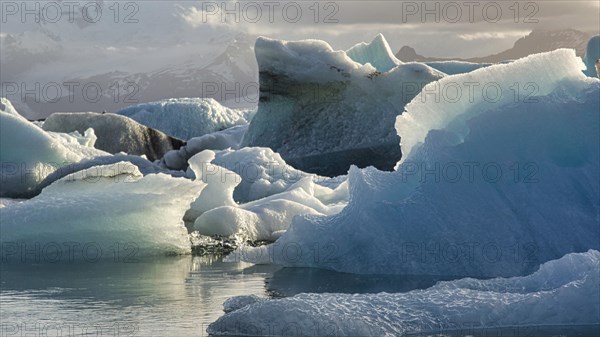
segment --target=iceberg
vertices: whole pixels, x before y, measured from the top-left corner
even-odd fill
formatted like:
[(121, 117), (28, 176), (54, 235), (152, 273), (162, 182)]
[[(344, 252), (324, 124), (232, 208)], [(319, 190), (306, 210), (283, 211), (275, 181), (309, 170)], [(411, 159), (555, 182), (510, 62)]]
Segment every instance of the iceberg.
[[(465, 74), (450, 76), (428, 85), (406, 107), (406, 111), (397, 118), (396, 126), (404, 155), (395, 172), (382, 172), (372, 168), (350, 170), (348, 177), (349, 204), (335, 216), (296, 216), (286, 232), (272, 245), (254, 248), (245, 246), (230, 257), (256, 263), (275, 263), (286, 266), (315, 267), (360, 274), (400, 274), (486, 277), (526, 275), (536, 270), (541, 263), (558, 258), (568, 253), (600, 248), (599, 206), (600, 102), (600, 80), (585, 77), (583, 63), (571, 49), (534, 55), (508, 64), (495, 65)], [(466, 87), (461, 100), (436, 99), (436, 89), (466, 83), (478, 84), (480, 89), (489, 83), (505, 94), (496, 96), (469, 95)], [(515, 97), (515, 83), (523, 88)]]
[(151, 174), (144, 177), (136, 166), (128, 162), (119, 162), (115, 164), (96, 166), (70, 174), (45, 187), (39, 195), (31, 199), (0, 208), (0, 243), (2, 247), (3, 261), (36, 262), (49, 259), (90, 260), (113, 259), (116, 247), (127, 245), (135, 250), (135, 257), (158, 255), (191, 253), (191, 244), (182, 217), (205, 184), (184, 178), (174, 178), (164, 174)]
[(97, 148), (110, 153), (116, 153), (123, 152), (134, 155), (145, 155), (149, 160), (153, 161), (161, 158), (164, 154), (173, 149), (177, 149), (185, 143), (178, 139), (170, 137), (161, 132), (140, 124), (129, 118), (115, 114), (105, 114), (90, 112), (85, 113), (55, 113), (49, 116), (41, 127), (46, 131), (61, 132), (67, 133), (77, 131), (82, 133), (89, 128), (93, 128), (97, 138), (95, 145)]
[(203, 235), (215, 235), (235, 238), (238, 242), (261, 240), (273, 240), (279, 237), (288, 227), (294, 216), (310, 214), (317, 215), (332, 215), (337, 213), (346, 205), (348, 193), (347, 186), (343, 183), (330, 187), (320, 185), (315, 182), (319, 177), (289, 168), (279, 156), (267, 148), (245, 148), (238, 150), (227, 150), (217, 152), (206, 150), (192, 157), (189, 161), (191, 174), (187, 174), (207, 185), (186, 213), (184, 219), (193, 224), (193, 228)]
[(326, 176), (345, 175), (352, 164), (362, 167), (371, 165), (384, 170), (392, 170), (401, 155), (398, 143), (399, 139), (393, 126), (396, 116), (403, 111), (405, 103), (409, 102), (425, 84), (441, 78), (445, 75), (426, 65), (418, 63), (400, 64), (391, 53), (385, 39), (380, 34), (370, 45), (360, 44), (350, 49), (348, 53), (334, 50), (326, 42), (317, 40), (291, 41), (281, 41), (260, 37), (256, 40), (255, 51), (259, 67), (260, 96), (258, 109), (241, 143), (241, 147), (268, 147), (279, 153), (286, 162), (299, 170)]
[(166, 153), (157, 165), (172, 170), (186, 170), (188, 166), (188, 160), (197, 154), (205, 150), (224, 150), (229, 148), (234, 149), (238, 149), (243, 136), (247, 130), (248, 125), (239, 125), (223, 130), (207, 134), (199, 137), (195, 137), (187, 140), (186, 144), (177, 150), (172, 150)]
[(537, 331), (536, 327), (547, 325), (593, 325), (595, 331), (600, 323), (600, 277), (600, 252), (592, 250), (586, 252), (568, 254), (557, 260), (546, 262), (534, 273), (526, 277), (498, 278), (483, 280), (469, 278), (440, 282), (426, 290), (415, 290), (404, 293), (352, 294), (327, 293), (323, 294), (306, 293), (287, 298), (267, 300), (249, 296), (234, 297), (224, 303), (226, 314), (208, 327), (207, 331), (210, 335), (255, 336), (331, 336), (397, 336), (423, 333), (427, 335), (447, 334), (453, 335), (457, 329), (461, 335), (472, 335), (479, 329), (485, 336), (510, 334), (519, 335)]
[(244, 110), (232, 109), (223, 106), (218, 102), (211, 98), (173, 98), (155, 102), (139, 104), (125, 108), (117, 112), (117, 114), (129, 117), (141, 124), (161, 131), (170, 136), (181, 139), (186, 140), (229, 128), (237, 125), (246, 124), (251, 120), (254, 113), (254, 110)]
[(44, 179), (60, 167), (98, 156), (107, 155), (107, 153), (93, 148), (89, 146), (93, 139), (92, 132), (87, 130), (88, 136), (84, 136), (80, 142), (77, 137), (64, 134), (48, 133), (18, 114), (14, 109), (10, 109), (10, 105), (6, 104), (9, 112), (0, 111), (0, 165), (1, 172), (0, 197), (25, 198), (35, 195), (34, 189)]

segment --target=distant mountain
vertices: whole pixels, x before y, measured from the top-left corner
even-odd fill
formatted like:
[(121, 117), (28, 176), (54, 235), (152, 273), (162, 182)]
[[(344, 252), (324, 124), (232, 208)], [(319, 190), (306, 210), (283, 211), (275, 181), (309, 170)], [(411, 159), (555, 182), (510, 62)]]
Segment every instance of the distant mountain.
[[(72, 77), (65, 77), (56, 83), (74, 82), (80, 84), (71, 94), (67, 87), (62, 87), (62, 97), (49, 104), (43, 97), (37, 100), (30, 96), (19, 102), (19, 97), (9, 97), (17, 109), (28, 118), (33, 119), (44, 118), (54, 112), (105, 111), (113, 112), (134, 104), (170, 98), (195, 97), (213, 98), (220, 102), (236, 100), (243, 96), (258, 97), (258, 71), (253, 50), (254, 38), (244, 34), (239, 34), (231, 42), (227, 41), (214, 43), (230, 43), (223, 52), (211, 59), (200, 57), (185, 62), (165, 65), (153, 70), (141, 72), (116, 70), (105, 70), (99, 69), (97, 74)], [(84, 84), (94, 84), (88, 91), (88, 99), (83, 92)], [(97, 91), (95, 88), (101, 88), (101, 96), (96, 100), (95, 96)], [(247, 105), (252, 105), (253, 102), (241, 102)], [(32, 88), (35, 84), (27, 84)]]
[(571, 29), (556, 31), (534, 30), (528, 35), (516, 41), (512, 48), (496, 54), (483, 57), (477, 57), (465, 59), (459, 59), (427, 57), (418, 54), (415, 49), (409, 46), (403, 46), (395, 56), (403, 62), (429, 62), (455, 60), (459, 60), (478, 63), (494, 63), (521, 58), (532, 54), (544, 52), (562, 48), (574, 48), (579, 56), (583, 57), (588, 40), (594, 35)]

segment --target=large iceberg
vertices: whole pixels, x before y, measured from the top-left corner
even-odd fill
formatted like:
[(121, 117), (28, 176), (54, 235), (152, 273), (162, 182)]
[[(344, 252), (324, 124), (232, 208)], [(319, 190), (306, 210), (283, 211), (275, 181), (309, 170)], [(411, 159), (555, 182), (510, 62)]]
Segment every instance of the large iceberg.
[(329, 176), (345, 174), (353, 163), (361, 167), (372, 165), (380, 169), (391, 170), (402, 155), (397, 143), (399, 139), (393, 126), (395, 117), (403, 111), (404, 105), (414, 97), (426, 83), (442, 78), (443, 74), (423, 64), (415, 63), (401, 64), (392, 54), (384, 38), (379, 34), (371, 44), (360, 44), (347, 51), (334, 51), (326, 42), (317, 40), (291, 41), (282, 41), (259, 37), (254, 46), (259, 67), (260, 97), (258, 109), (242, 142), (242, 146), (269, 147), (281, 155), (287, 163), (303, 171)]
[(236, 125), (246, 124), (251, 120), (254, 110), (241, 110), (225, 107), (215, 100), (211, 98), (174, 98), (155, 102), (139, 104), (125, 108), (116, 113), (131, 118), (139, 123), (161, 131), (173, 137), (185, 140), (232, 127)]
[[(532, 273), (540, 264), (568, 253), (596, 249), (600, 247), (599, 187), (600, 81), (584, 76), (584, 64), (571, 49), (552, 52), (534, 55), (508, 64), (495, 65), (465, 74), (450, 76), (426, 86), (397, 119), (396, 128), (402, 136), (402, 149), (405, 155), (394, 173), (381, 172), (373, 168), (351, 170), (348, 176), (350, 203), (340, 213), (333, 216), (315, 216), (296, 217), (286, 233), (271, 246), (238, 250), (243, 259), (252, 262), (273, 262), (288, 266), (309, 266), (356, 273), (378, 273), (467, 276), (512, 276)], [(447, 86), (462, 92), (461, 99), (441, 94)], [(487, 93), (481, 89), (493, 86)]]
[(78, 136), (46, 132), (20, 115), (7, 103), (2, 102), (8, 112), (0, 111), (0, 165), (1, 172), (0, 197), (29, 197), (35, 194), (34, 190), (41, 181), (60, 167), (98, 156), (107, 155), (107, 153), (93, 148), (93, 131), (86, 130), (88, 136)]
[(205, 185), (185, 178), (176, 178), (163, 174), (151, 174), (144, 177), (136, 166), (128, 162), (119, 162), (115, 164), (96, 166), (70, 174), (44, 188), (41, 194), (29, 200), (0, 208), (0, 242), (2, 246), (3, 262), (50, 262), (56, 259), (62, 261), (112, 259), (119, 253), (119, 247), (129, 247), (126, 253), (136, 257), (170, 254), (183, 254), (191, 252), (191, 243), (182, 219), (190, 204)]
[(225, 303), (226, 314), (208, 327), (207, 332), (212, 335), (255, 336), (397, 336), (423, 333), (427, 335), (477, 335), (486, 336), (525, 335), (543, 330), (538, 326), (586, 325), (590, 331), (596, 330), (600, 320), (600, 277), (600, 252), (592, 250), (584, 253), (573, 253), (542, 265), (538, 271), (526, 277), (500, 278), (481, 280), (470, 278), (441, 282), (426, 290), (415, 290), (404, 293), (352, 294), (301, 294), (288, 298), (268, 300), (248, 296), (232, 298)]
[(96, 148), (112, 153), (124, 152), (129, 154), (138, 155), (145, 155), (149, 160), (153, 161), (159, 159), (170, 150), (177, 149), (185, 143), (178, 139), (170, 137), (160, 131), (144, 126), (129, 118), (115, 114), (105, 114), (90, 112), (86, 113), (55, 113), (49, 116), (45, 121), (42, 128), (47, 131), (61, 132), (65, 133), (77, 131), (82, 133), (89, 128), (93, 128), (97, 138), (95, 145)]

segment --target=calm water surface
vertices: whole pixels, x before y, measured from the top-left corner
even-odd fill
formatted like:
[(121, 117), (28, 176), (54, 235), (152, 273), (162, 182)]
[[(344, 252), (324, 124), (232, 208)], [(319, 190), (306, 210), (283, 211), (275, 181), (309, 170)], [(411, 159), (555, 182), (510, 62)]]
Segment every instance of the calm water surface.
[[(205, 328), (223, 314), (222, 302), (233, 296), (253, 294), (262, 297), (278, 297), (291, 296), (303, 292), (333, 292), (356, 293), (398, 292), (428, 288), (438, 280), (430, 277), (362, 276), (307, 268), (283, 268), (275, 266), (256, 266), (240, 262), (224, 262), (221, 256), (183, 256), (138, 261), (134, 263), (113, 263), (109, 262), (56, 264), (0, 264), (0, 337), (13, 336), (206, 336)], [(551, 328), (551, 335), (578, 336), (572, 332)], [(514, 336), (509, 329), (503, 336)], [(466, 334), (459, 332), (450, 335), (457, 336)]]

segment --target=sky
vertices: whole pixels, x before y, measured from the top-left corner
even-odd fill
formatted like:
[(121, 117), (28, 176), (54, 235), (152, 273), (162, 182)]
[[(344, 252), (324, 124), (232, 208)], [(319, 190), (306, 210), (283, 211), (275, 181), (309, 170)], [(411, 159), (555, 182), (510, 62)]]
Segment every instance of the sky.
[[(291, 40), (313, 38), (326, 40), (336, 49), (346, 49), (358, 42), (371, 40), (377, 33), (384, 33), (394, 51), (405, 45), (413, 46), (419, 53), (430, 56), (457, 57), (484, 56), (510, 48), (514, 42), (534, 29), (550, 29), (555, 30), (569, 28), (599, 33), (600, 1), (363, 1), (123, 1), (116, 3), (109, 1), (38, 1), (27, 2), (2, 0), (0, 36), (4, 38), (9, 34), (17, 34), (37, 29), (41, 26), (62, 38), (61, 45), (74, 44), (73, 48), (104, 48), (108, 51), (153, 47), (164, 50), (188, 44), (197, 44), (197, 52), (203, 52), (202, 45), (221, 34), (238, 32)], [(36, 22), (35, 15), (26, 14), (28, 10), (40, 13), (41, 23)], [(44, 44), (37, 41), (38, 48), (44, 48)]]
[[(228, 46), (233, 46), (234, 58), (247, 64), (254, 62), (253, 41), (258, 36), (287, 40), (316, 39), (325, 40), (336, 50), (345, 50), (358, 43), (371, 41), (379, 32), (384, 35), (394, 53), (407, 44), (420, 54), (428, 57), (465, 58), (491, 55), (511, 48), (518, 39), (527, 35), (533, 30), (561, 30), (569, 28), (600, 35), (600, 1), (555, 1), (551, 0), (537, 1), (319, 1), (185, 1), (125, 0), (121, 1), (87, 0), (22, 1), (0, 0), (0, 96), (9, 97), (20, 110), (46, 114), (55, 111), (99, 109), (81, 93), (77, 93), (83, 105), (72, 104), (71, 90), (63, 84), (72, 82), (101, 83), (101, 96), (115, 104), (107, 107), (104, 100), (102, 109), (117, 109), (125, 106), (121, 99), (127, 95), (121, 82), (135, 83), (142, 101), (202, 94), (195, 91), (195, 82), (206, 80), (206, 74), (196, 75), (188, 69), (207, 69), (223, 55), (230, 55)], [(55, 96), (62, 97), (57, 103), (37, 97), (55, 97), (45, 92), (49, 88), (55, 90)], [(223, 82), (227, 81), (229, 69), (211, 69), (207, 70), (223, 75)], [(35, 106), (30, 103), (27, 92), (32, 88), (36, 91)], [(170, 76), (171, 82), (152, 82), (166, 73)], [(243, 77), (235, 75), (231, 81), (242, 81)]]

